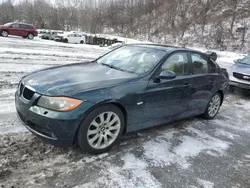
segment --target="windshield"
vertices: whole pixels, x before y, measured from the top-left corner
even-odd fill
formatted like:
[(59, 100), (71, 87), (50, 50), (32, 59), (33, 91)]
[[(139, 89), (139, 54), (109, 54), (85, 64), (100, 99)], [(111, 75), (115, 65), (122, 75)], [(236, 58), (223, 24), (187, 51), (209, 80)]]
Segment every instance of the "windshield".
[(240, 61), (240, 63), (245, 64), (246, 64), (250, 65), (250, 56), (248, 56), (246, 57)]
[(8, 23), (4, 24), (4, 26), (8, 27), (12, 25), (14, 23)]
[(97, 61), (97, 63), (107, 65), (111, 67), (111, 68), (115, 68), (123, 71), (138, 74), (144, 74), (148, 72), (156, 65), (158, 61), (162, 59), (166, 53), (166, 52), (159, 50), (149, 48), (145, 47), (133, 46), (126, 46), (124, 47), (118, 48), (118, 49), (104, 56)]

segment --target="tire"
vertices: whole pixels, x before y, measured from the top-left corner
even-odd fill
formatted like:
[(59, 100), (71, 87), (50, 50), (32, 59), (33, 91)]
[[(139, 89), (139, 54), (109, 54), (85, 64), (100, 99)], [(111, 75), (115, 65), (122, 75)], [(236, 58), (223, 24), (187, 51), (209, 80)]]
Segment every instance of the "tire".
[(80, 44), (84, 44), (84, 41), (80, 41)]
[(0, 36), (7, 37), (8, 37), (9, 34), (7, 30), (2, 30), (0, 34), (2, 35)]
[[(90, 112), (81, 124), (77, 132), (77, 138), (76, 136), (78, 146), (84, 151), (88, 153), (94, 154), (98, 154), (106, 152), (111, 149), (114, 145), (119, 139), (123, 131), (125, 122), (123, 113), (119, 108), (113, 105), (104, 105), (97, 108)], [(104, 121), (101, 121), (101, 115)], [(105, 142), (106, 139), (106, 144)]]
[(213, 95), (213, 96), (210, 100), (206, 109), (205, 113), (203, 115), (204, 118), (207, 119), (214, 119), (218, 113), (220, 109), (220, 107), (222, 103), (222, 98), (221, 94), (217, 92), (217, 93)]
[(64, 41), (63, 39), (64, 43), (68, 43), (68, 39), (64, 39)]
[(34, 38), (34, 34), (30, 33), (29, 33), (27, 37), (28, 39), (32, 40)]

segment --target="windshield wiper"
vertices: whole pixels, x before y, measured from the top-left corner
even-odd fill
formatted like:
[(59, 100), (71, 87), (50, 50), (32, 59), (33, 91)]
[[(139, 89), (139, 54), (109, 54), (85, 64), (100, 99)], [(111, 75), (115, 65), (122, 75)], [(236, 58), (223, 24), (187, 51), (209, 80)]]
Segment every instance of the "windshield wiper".
[(104, 63), (101, 64), (110, 68), (114, 69), (125, 72), (126, 71), (118, 67), (116, 67), (112, 65)]

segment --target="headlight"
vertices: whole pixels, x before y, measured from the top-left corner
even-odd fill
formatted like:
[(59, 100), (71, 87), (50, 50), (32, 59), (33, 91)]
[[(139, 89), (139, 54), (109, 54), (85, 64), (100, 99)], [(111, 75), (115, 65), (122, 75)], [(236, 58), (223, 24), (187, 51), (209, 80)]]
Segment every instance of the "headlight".
[(70, 111), (74, 109), (80, 105), (83, 101), (82, 100), (74, 99), (66, 97), (52, 97), (42, 96), (39, 100), (37, 104), (38, 106), (43, 107), (47, 109), (53, 110), (56, 111), (65, 112)]

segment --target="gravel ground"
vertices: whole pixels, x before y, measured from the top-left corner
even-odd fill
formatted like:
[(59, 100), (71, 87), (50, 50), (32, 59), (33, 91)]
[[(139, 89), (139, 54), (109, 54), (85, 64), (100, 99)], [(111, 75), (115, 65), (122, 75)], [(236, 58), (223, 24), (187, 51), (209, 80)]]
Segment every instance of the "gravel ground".
[(38, 188), (70, 187), (82, 188), (103, 187), (145, 188), (160, 187), (210, 188), (214, 187), (227, 188), (250, 187), (250, 142), (249, 138), (250, 130), (249, 112), (250, 108), (250, 96), (248, 92), (238, 91), (229, 94), (215, 120), (208, 121), (198, 117), (188, 119), (124, 136), (121, 141), (110, 152), (99, 155), (90, 155), (82, 152), (75, 148), (63, 149), (45, 144), (28, 132), (19, 122), (16, 117), (14, 102), (14, 93), (18, 82), (21, 77), (31, 71), (46, 67), (89, 60), (99, 56), (107, 51), (107, 49), (86, 45), (79, 45), (63, 44), (50, 41), (41, 41), (37, 39), (31, 41), (14, 37), (0, 38), (0, 100), (1, 104), (0, 115), (0, 187), (34, 187)]

